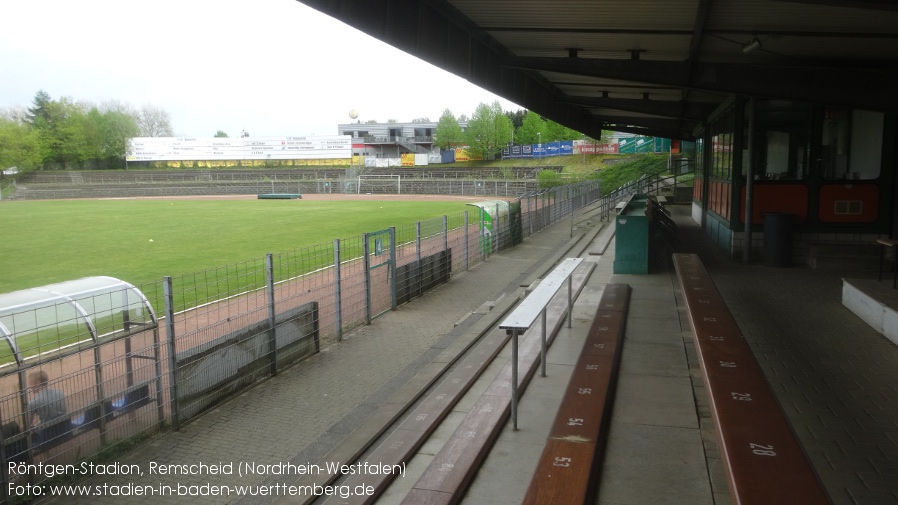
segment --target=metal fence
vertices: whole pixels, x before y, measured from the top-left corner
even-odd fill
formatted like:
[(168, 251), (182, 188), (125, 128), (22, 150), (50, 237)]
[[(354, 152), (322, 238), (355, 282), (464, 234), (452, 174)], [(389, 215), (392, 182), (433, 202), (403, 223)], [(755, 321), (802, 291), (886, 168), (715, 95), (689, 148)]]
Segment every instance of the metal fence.
[[(461, 272), (554, 223), (573, 216), (574, 211), (601, 200), (598, 180), (526, 193), (511, 203), (506, 216), (496, 216), (489, 243), (485, 241), (484, 214), (471, 211), (333, 241), (178, 277), (170, 277), (137, 287), (156, 312), (148, 323), (140, 323), (133, 314), (112, 317), (128, 330), (113, 332), (89, 342), (79, 342), (67, 352), (37, 352), (18, 362), (0, 363), (0, 417), (3, 427), (0, 450), (3, 460), (3, 497), (10, 483), (46, 481), (47, 475), (38, 476), (33, 472), (9, 472), (8, 462), (58, 464), (108, 460), (123, 441), (132, 443), (160, 429), (177, 428), (212, 405), (341, 339), (345, 333), (448, 280), (453, 272)], [(47, 390), (56, 390), (64, 396), (65, 414), (51, 421), (32, 422), (35, 393), (23, 378), (39, 369), (48, 375)], [(59, 331), (65, 323), (49, 322), (44, 331)], [(16, 316), (37, 319), (36, 314), (24, 313)]]
[(532, 172), (521, 169), (465, 171), (398, 169), (394, 172), (364, 172), (367, 178), (392, 178), (379, 184), (360, 185), (353, 169), (269, 171), (184, 171), (126, 172), (98, 171), (32, 172), (11, 180), (0, 181), (3, 185), (2, 199), (52, 199), (220, 195), (248, 195), (270, 193), (326, 194), (397, 193), (396, 177), (401, 177), (401, 194), (489, 195), (513, 198), (525, 192), (535, 190), (539, 185)]

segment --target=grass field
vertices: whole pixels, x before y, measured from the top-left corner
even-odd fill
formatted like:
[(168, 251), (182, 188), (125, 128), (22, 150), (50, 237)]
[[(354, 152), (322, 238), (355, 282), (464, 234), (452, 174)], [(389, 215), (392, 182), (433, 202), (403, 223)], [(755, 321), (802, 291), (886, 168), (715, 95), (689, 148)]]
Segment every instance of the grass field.
[(358, 238), (362, 233), (406, 225), (440, 216), (461, 214), (468, 209), (464, 201), (311, 200), (109, 200), (7, 201), (0, 204), (0, 293), (95, 275), (109, 275), (137, 285), (158, 281), (166, 274), (175, 277), (296, 249), (324, 244), (332, 244), (334, 239)]

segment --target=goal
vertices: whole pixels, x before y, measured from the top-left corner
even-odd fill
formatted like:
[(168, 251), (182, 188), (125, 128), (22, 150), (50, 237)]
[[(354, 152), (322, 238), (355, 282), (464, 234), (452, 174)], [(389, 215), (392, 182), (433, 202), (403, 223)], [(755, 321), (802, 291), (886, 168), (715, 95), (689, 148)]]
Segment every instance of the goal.
[(389, 175), (358, 175), (357, 194), (401, 194), (401, 175)]

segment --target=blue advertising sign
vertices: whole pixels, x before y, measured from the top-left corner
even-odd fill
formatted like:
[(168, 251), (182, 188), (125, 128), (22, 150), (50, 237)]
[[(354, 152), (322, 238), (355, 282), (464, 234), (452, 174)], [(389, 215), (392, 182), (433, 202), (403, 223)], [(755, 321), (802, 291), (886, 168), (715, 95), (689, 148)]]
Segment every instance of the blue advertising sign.
[(560, 155), (573, 155), (573, 140), (569, 140), (565, 141), (560, 141)]

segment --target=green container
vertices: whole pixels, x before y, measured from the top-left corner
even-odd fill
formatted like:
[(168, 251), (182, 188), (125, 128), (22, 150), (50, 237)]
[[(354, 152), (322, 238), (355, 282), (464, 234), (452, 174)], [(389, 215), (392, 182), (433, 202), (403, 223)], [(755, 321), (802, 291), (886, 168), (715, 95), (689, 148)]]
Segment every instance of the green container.
[(627, 204), (616, 217), (615, 223), (616, 243), (615, 247), (614, 274), (649, 274), (649, 229), (651, 216), (647, 212), (647, 196), (637, 194), (632, 197)]

